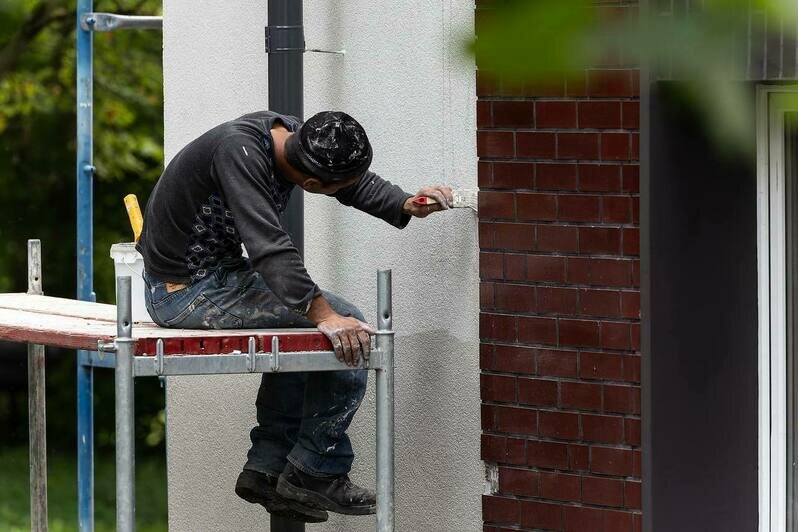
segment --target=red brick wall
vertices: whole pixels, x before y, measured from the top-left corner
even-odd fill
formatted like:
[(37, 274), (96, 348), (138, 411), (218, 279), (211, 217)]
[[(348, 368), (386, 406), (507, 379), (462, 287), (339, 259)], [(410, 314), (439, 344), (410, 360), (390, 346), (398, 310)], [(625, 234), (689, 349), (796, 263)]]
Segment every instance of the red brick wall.
[[(641, 530), (640, 361), (638, 118), (639, 71), (615, 65), (592, 69), (573, 81), (513, 89), (477, 74), (480, 217), (482, 460), (498, 470), (498, 491), (483, 497), (484, 531), (547, 529), (586, 532)], [(609, 7), (615, 11), (632, 10), (621, 5)]]

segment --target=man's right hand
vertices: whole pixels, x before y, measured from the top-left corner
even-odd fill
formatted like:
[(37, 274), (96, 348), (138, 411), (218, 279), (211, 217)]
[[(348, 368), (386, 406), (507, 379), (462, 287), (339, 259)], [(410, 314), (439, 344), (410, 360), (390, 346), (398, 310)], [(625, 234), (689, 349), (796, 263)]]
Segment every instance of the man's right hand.
[(345, 317), (336, 313), (323, 296), (320, 295), (314, 298), (306, 316), (317, 325), (319, 330), (329, 338), (333, 346), (337, 359), (352, 367), (356, 367), (359, 363), (361, 354), (364, 360), (368, 360), (370, 353), (370, 334), (376, 334), (375, 330), (370, 325), (352, 317)]
[(377, 333), (370, 325), (352, 317), (336, 315), (318, 323), (317, 328), (329, 338), (333, 345), (337, 358), (353, 368), (359, 364), (361, 354), (364, 360), (368, 360), (370, 355), (370, 334)]

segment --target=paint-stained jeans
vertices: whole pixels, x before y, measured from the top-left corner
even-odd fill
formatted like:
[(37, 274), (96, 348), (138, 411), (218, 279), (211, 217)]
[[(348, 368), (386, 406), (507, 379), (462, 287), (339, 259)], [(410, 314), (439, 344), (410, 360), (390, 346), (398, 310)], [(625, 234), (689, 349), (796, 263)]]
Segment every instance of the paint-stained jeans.
[[(263, 374), (256, 402), (258, 424), (250, 433), (252, 444), (244, 468), (268, 474), (280, 474), (287, 460), (300, 469), (311, 474), (338, 475), (349, 471), (354, 457), (351, 443), (346, 431), (364, 396), (367, 379), (367, 370), (347, 370), (335, 372), (322, 372)], [(200, 329), (314, 327), (311, 322), (285, 308), (277, 299), (259, 274), (246, 262), (223, 266), (203, 279), (175, 292), (168, 293), (164, 283), (145, 273), (147, 309), (154, 321), (164, 327)], [(324, 296), (337, 313), (366, 321), (360, 311), (350, 303), (334, 294), (324, 292)]]

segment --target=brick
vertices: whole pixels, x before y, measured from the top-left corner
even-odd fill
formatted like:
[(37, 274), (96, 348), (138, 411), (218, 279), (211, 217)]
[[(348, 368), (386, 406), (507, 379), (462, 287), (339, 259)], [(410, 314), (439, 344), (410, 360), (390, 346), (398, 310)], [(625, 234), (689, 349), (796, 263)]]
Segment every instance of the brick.
[(533, 250), (535, 243), (535, 226), (530, 224), (525, 225), (521, 224), (497, 223), (492, 225), (494, 233), (493, 240), (493, 247), (502, 249), (513, 250)]
[(624, 442), (624, 418), (615, 416), (581, 415), (582, 432), (582, 436), (585, 441), (605, 443), (620, 444)]
[(495, 429), (495, 408), (493, 405), (489, 405), (483, 403), (480, 408), (481, 420), (480, 418), (482, 430), (491, 431)]
[(527, 450), (526, 457), (527, 465), (536, 467), (556, 469), (566, 469), (568, 466), (568, 447), (566, 444), (544, 441), (533, 441), (527, 442)]
[(478, 230), (479, 234), (478, 236), (480, 249), (492, 248), (494, 244), (494, 229), (493, 224), (484, 222), (480, 222)]
[(536, 171), (536, 188), (539, 190), (555, 190), (560, 191), (577, 189), (577, 165), (572, 163), (538, 163)]
[(512, 157), (515, 155), (514, 138), (513, 132), (499, 131), (482, 130), (477, 132), (477, 152), (479, 157)]
[(534, 102), (526, 101), (493, 101), (492, 106), (493, 127), (517, 127), (530, 128), (534, 126)]
[(557, 402), (557, 381), (541, 379), (520, 378), (517, 380), (518, 388), (518, 403), (525, 404), (543, 406), (554, 406)]
[(491, 339), (507, 341), (515, 341), (517, 337), (516, 328), (516, 317), (512, 316), (496, 314), (480, 313), (480, 337), (483, 339)]
[(517, 346), (496, 346), (493, 365), (491, 369), (502, 372), (532, 374), (535, 370), (535, 357), (537, 353), (537, 349)]
[(477, 165), (478, 167), (478, 184), (479, 188), (489, 188), (493, 186), (493, 163), (489, 161), (478, 161)]
[(633, 268), (632, 273), (632, 286), (638, 288), (640, 287), (640, 260), (633, 260), (632, 263)]
[(480, 456), (483, 461), (496, 462), (504, 462), (506, 455), (506, 438), (502, 436), (483, 434), (481, 436)]
[(552, 318), (534, 317), (518, 317), (518, 334), (519, 340), (526, 343), (545, 344), (554, 345), (557, 340), (557, 328), (556, 319)]
[(623, 505), (628, 508), (635, 509), (642, 509), (641, 500), (641, 482), (633, 481), (626, 481), (624, 484), (624, 500)]
[(572, 195), (564, 194), (559, 196), (558, 201), (558, 209), (557, 218), (562, 221), (578, 221), (587, 222), (600, 220), (601, 204), (601, 200), (598, 196), (584, 195)]
[(639, 185), (639, 165), (624, 165), (622, 168), (622, 181), (623, 185), (622, 192), (639, 193), (640, 190)]
[(565, 501), (579, 501), (581, 497), (580, 477), (577, 475), (572, 475), (549, 472), (541, 472), (539, 477), (540, 479), (540, 496), (547, 499)]
[(562, 526), (562, 511), (560, 506), (555, 504), (551, 504), (534, 501), (520, 501), (520, 525), (525, 528), (538, 528), (554, 530), (560, 530)]
[(579, 420), (577, 414), (571, 413), (552, 411), (539, 411), (539, 432), (541, 436), (552, 438), (575, 440), (579, 438)]
[(616, 510), (580, 507), (564, 507), (564, 532), (583, 532), (587, 531), (596, 532), (632, 532), (633, 520), (633, 513)]
[(519, 516), (520, 506), (518, 501), (514, 499), (483, 495), (482, 503), (483, 515), (483, 520), (488, 523), (503, 524), (515, 524), (519, 523)]
[(479, 214), (480, 218), (496, 218), (513, 219), (515, 216), (515, 194), (511, 192), (479, 191)]
[(627, 318), (640, 319), (640, 291), (636, 291), (632, 292), (621, 292), (621, 316)]
[(619, 254), (621, 250), (621, 230), (616, 228), (596, 227), (579, 227), (579, 253), (586, 253), (609, 254)]
[(623, 449), (603, 447), (591, 447), (590, 454), (590, 471), (597, 473), (620, 476), (632, 476), (634, 471), (634, 454), (632, 450), (628, 449)]
[(641, 450), (633, 450), (633, 469), (632, 476), (639, 477), (641, 476), (642, 468), (642, 454)]
[(525, 280), (526, 276), (526, 256), (521, 254), (508, 254), (510, 253), (504, 255), (503, 262), (504, 275), (506, 280)]
[(639, 256), (639, 228), (623, 228), (623, 251), (624, 255)]
[(537, 367), (538, 374), (542, 376), (563, 377), (575, 377), (577, 372), (577, 355), (575, 351), (552, 350), (546, 350), (544, 349), (539, 351), (537, 358)]
[(481, 282), (480, 285), (479, 299), (480, 301), (480, 307), (482, 310), (491, 309), (495, 309), (494, 302), (494, 283)]
[[(606, 223), (630, 223), (632, 219), (632, 198), (628, 196), (602, 196), (602, 216), (601, 220)], [(480, 207), (481, 210), (481, 202)]]
[(530, 281), (545, 282), (557, 282), (561, 283), (565, 282), (566, 276), (566, 259), (563, 257), (557, 257), (546, 255), (529, 255), (525, 257), (526, 261), (526, 279)]
[(588, 80), (587, 84), (588, 94), (595, 97), (634, 97), (631, 70), (591, 70), (587, 72)]
[(600, 411), (602, 406), (601, 386), (597, 384), (576, 382), (562, 382), (560, 392), (560, 406), (564, 408), (586, 410)]
[(573, 226), (551, 225), (538, 225), (536, 228), (536, 249), (540, 251), (562, 252), (565, 253), (578, 251), (579, 246), (578, 241), (578, 228)]
[(539, 80), (527, 82), (523, 89), (523, 96), (542, 97), (550, 97), (565, 96), (565, 79), (550, 79)]
[(534, 286), (509, 284), (497, 284), (495, 288), (495, 306), (498, 310), (514, 312), (528, 312), (533, 311), (537, 308), (536, 297), (536, 290)]
[(590, 448), (586, 445), (568, 445), (568, 451), (569, 469), (576, 471), (588, 471), (589, 469)]
[(516, 381), (515, 377), (502, 376), (486, 374), (480, 374), (480, 395), (482, 400), (489, 401), (512, 402), (516, 401)]
[(578, 170), (579, 190), (585, 192), (618, 192), (622, 190), (622, 183), (621, 178), (622, 166), (615, 164), (583, 164), (578, 164)]
[(492, 164), (492, 178), (491, 183), (493, 188), (510, 189), (517, 189), (532, 188), (534, 180), (534, 165), (530, 163), (501, 161), (497, 161)]
[(619, 317), (620, 313), (620, 292), (613, 290), (579, 289), (579, 314), (594, 317)]
[(629, 133), (601, 133), (601, 160), (608, 161), (629, 160), (631, 157), (631, 141)]
[(558, 133), (557, 138), (557, 158), (562, 159), (578, 159), (597, 160), (599, 157), (599, 135), (595, 133)]
[(579, 112), (579, 128), (604, 128), (617, 129), (621, 127), (621, 102), (615, 101), (584, 101), (579, 103), (578, 114)]
[(486, 101), (477, 101), (477, 128), (481, 128), (480, 129), (492, 126), (491, 105), (491, 101)]
[(480, 252), (479, 259), (480, 279), (502, 279), (504, 274), (503, 271), (503, 259), (502, 255), (498, 253)]
[(640, 351), (640, 322), (630, 324), (631, 345), (631, 349), (636, 351)]
[(582, 507), (570, 506), (564, 508), (564, 530), (570, 532), (604, 532), (603, 517), (600, 510), (596, 509)]
[(585, 476), (582, 480), (582, 502), (589, 504), (605, 506), (620, 507), (624, 506), (624, 482), (620, 480), (600, 477)]
[(630, 158), (633, 160), (640, 160), (640, 148), (639, 144), (640, 138), (639, 133), (631, 133), (631, 149)]
[(629, 101), (623, 102), (622, 115), (623, 113), (622, 127), (626, 129), (639, 129), (639, 125), (640, 103), (637, 101)]
[(639, 383), (640, 381), (640, 377), (641, 357), (638, 355), (628, 355), (624, 357), (623, 367), (624, 371), (624, 376), (623, 380)]
[(495, 417), (495, 422), (496, 430), (500, 432), (534, 435), (538, 434), (537, 419), (537, 411), (529, 409), (517, 408), (506, 406), (494, 406)]
[(499, 470), (499, 489), (502, 494), (509, 494), (534, 497), (539, 495), (539, 472), (523, 469), (501, 467)]
[(570, 101), (537, 101), (535, 105), (536, 119), (536, 128), (575, 128), (577, 125), (577, 111), (576, 102)]
[(579, 356), (579, 377), (585, 379), (599, 379), (620, 381), (624, 379), (623, 362), (623, 357), (619, 355), (613, 354), (590, 352), (581, 352)]
[(577, 290), (569, 288), (547, 287), (542, 286), (537, 288), (537, 311), (544, 313), (566, 314), (571, 315), (575, 314), (577, 307)]
[(517, 157), (553, 159), (556, 153), (556, 138), (554, 133), (540, 132), (528, 132), (522, 131), (517, 133), (516, 140)]
[(635, 386), (604, 385), (604, 407), (605, 411), (610, 412), (633, 414), (640, 414), (640, 388)]
[[(522, 193), (518, 193), (516, 198), (517, 202), (517, 218), (521, 221), (552, 221), (557, 219), (557, 196), (550, 194)], [(480, 216), (482, 211), (482, 206), (480, 202)]]
[(639, 197), (631, 197), (632, 209), (632, 223), (638, 225), (639, 225), (640, 221), (640, 204)]
[(631, 276), (632, 266), (631, 261), (620, 259), (609, 259), (578, 257), (568, 257), (566, 268), (566, 279), (568, 283), (602, 286), (629, 286), (631, 282)]
[(567, 345), (579, 347), (588, 347), (597, 346), (599, 342), (599, 327), (597, 321), (560, 319), (559, 322), (559, 336), (558, 338), (560, 345)]
[(488, 462), (499, 462), (503, 464), (521, 465), (526, 463), (526, 441), (519, 438), (509, 438), (505, 436), (498, 436), (491, 434), (482, 434), (480, 455), (482, 459)]
[(638, 446), (641, 444), (641, 423), (640, 419), (625, 418), (624, 423), (624, 442), (629, 445)]
[(479, 349), (480, 355), (480, 369), (485, 370), (493, 370), (494, 350), (494, 346), (490, 344), (480, 343)]
[(609, 349), (631, 349), (630, 327), (630, 323), (620, 322), (601, 322), (601, 338), (600, 343), (601, 347)]

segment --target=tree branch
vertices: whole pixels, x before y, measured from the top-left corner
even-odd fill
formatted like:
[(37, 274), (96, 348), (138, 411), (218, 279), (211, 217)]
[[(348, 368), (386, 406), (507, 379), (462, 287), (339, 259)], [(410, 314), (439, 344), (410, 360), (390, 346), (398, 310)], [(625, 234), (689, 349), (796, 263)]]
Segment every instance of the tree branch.
[(57, 0), (42, 1), (34, 7), (31, 12), (20, 25), (18, 29), (10, 38), (0, 50), (0, 79), (17, 66), (24, 51), (36, 37), (53, 23), (60, 22), (71, 16), (75, 17), (75, 13), (57, 9), (58, 4)]

